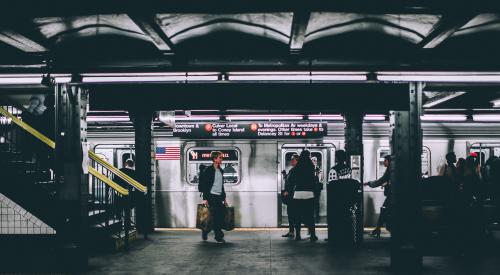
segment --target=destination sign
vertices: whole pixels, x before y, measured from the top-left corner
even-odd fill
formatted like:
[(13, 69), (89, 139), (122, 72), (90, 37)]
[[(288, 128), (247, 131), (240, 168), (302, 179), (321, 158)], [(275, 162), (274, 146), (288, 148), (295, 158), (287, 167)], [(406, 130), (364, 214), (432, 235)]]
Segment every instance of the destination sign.
[(222, 153), (222, 157), (224, 161), (238, 161), (239, 158), (237, 150), (208, 150), (196, 149), (192, 149), (188, 151), (189, 162), (190, 161), (212, 161), (211, 157), (211, 153), (214, 151), (219, 151)]
[(262, 138), (293, 138), (297, 139), (306, 138), (319, 138), (327, 135), (327, 124), (320, 122), (248, 122), (238, 123), (234, 122), (220, 123), (214, 123), (208, 122), (198, 123), (195, 122), (191, 123), (176, 123), (173, 132), (174, 137), (189, 138), (228, 138), (232, 139), (243, 138), (257, 139)]

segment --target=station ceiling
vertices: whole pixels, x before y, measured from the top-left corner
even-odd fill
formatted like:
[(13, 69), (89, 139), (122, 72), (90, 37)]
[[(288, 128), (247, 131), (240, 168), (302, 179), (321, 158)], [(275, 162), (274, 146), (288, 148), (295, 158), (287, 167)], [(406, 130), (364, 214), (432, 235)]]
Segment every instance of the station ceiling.
[[(309, 71), (447, 71), (500, 72), (500, 8), (492, 1), (475, 1), (469, 5), (451, 1), (426, 1), (356, 0), (346, 1), (236, 0), (104, 1), (39, 1), (19, 0), (0, 9), (0, 73), (48, 73), (131, 72), (267, 71), (271, 70), (284, 71), (304, 70)], [(472, 85), (427, 85), (425, 99), (441, 108), (476, 108), (491, 107), (490, 101), (499, 97), (497, 84), (485, 88)], [(476, 91), (483, 92), (479, 100)]]

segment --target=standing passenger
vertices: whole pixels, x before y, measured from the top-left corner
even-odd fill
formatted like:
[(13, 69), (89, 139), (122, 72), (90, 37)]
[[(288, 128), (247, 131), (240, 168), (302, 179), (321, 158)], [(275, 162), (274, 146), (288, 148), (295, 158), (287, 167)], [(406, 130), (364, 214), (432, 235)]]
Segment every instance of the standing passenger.
[(352, 177), (352, 172), (351, 168), (347, 165), (347, 155), (345, 151), (343, 150), (337, 150), (335, 153), (335, 159), (336, 165), (331, 168), (329, 172), (328, 178), (328, 182), (330, 182), (334, 180), (343, 179), (351, 179)]
[(450, 152), (446, 154), (446, 164), (444, 164), (440, 167), (438, 169), (438, 175), (441, 176), (445, 176), (454, 181), (456, 180), (456, 170), (455, 163), (458, 161), (454, 152)]
[(314, 173), (314, 166), (310, 158), (310, 152), (307, 150), (303, 150), (300, 155), (298, 163), (295, 172), (289, 179), (295, 186), (295, 191), (293, 199), (293, 202), (296, 207), (296, 211), (295, 228), (296, 233), (295, 240), (301, 240), (300, 232), (302, 223), (308, 226), (310, 234), (310, 241), (313, 242), (318, 240), (318, 239), (315, 233), (314, 212), (314, 192), (313, 194), (315, 180)]
[(319, 223), (320, 221), (320, 200), (321, 192), (323, 189), (322, 171), (317, 162), (318, 162), (316, 157), (312, 157), (311, 160), (314, 166), (315, 183), (314, 184), (314, 205), (315, 221)]
[(383, 204), (379, 217), (376, 228), (370, 233), (371, 236), (380, 237), (381, 229), (382, 225), (388, 222), (388, 211), (390, 211), (391, 201), (391, 191), (390, 172), (391, 158), (389, 154), (384, 157), (384, 165), (386, 169), (382, 177), (374, 181), (369, 182), (364, 184), (370, 186), (371, 188), (375, 188), (381, 186), (384, 188), (384, 194), (386, 197)]
[(281, 237), (287, 237), (294, 238), (295, 218), (297, 216), (294, 204), (293, 203), (293, 199), (295, 188), (294, 182), (288, 179), (293, 178), (293, 174), (295, 173), (295, 168), (298, 162), (299, 155), (293, 154), (291, 158), (290, 163), (292, 167), (287, 174), (285, 170), (281, 171), (284, 175), (285, 179), (285, 191), (283, 195), (288, 202), (287, 208), (287, 212), (289, 223), (289, 232)]
[[(225, 243), (224, 235), (221, 229), (223, 224), (225, 208), (228, 205), (226, 199), (226, 194), (224, 190), (224, 185), (223, 172), (220, 166), (221, 166), (223, 155), (221, 151), (213, 151), (211, 154), (213, 165), (207, 167), (200, 178), (200, 189), (203, 193), (203, 204), (208, 205), (214, 218), (213, 227), (214, 228), (215, 240), (219, 243)], [(202, 231), (202, 239), (207, 240), (209, 231)]]

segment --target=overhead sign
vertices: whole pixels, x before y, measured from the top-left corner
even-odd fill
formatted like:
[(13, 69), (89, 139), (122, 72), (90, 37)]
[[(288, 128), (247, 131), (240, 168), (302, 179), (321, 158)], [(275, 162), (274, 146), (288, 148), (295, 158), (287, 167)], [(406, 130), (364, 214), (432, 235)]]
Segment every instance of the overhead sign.
[(306, 138), (319, 138), (327, 135), (327, 124), (319, 122), (238, 122), (216, 123), (207, 122), (201, 123), (191, 122), (189, 123), (176, 123), (173, 133), (174, 137), (189, 138), (227, 138), (231, 139), (244, 138), (254, 139), (265, 138), (293, 138), (297, 139)]

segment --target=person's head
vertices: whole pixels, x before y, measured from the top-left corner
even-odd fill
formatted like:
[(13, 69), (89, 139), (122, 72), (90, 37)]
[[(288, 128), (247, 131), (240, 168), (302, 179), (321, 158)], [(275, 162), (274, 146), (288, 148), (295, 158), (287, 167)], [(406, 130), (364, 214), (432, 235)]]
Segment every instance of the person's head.
[(456, 165), (458, 167), (456, 168), (462, 169), (464, 168), (466, 160), (463, 158), (459, 158)]
[(306, 150), (303, 150), (300, 154), (297, 166), (300, 169), (306, 169), (304, 170), (310, 169), (312, 172), (314, 167), (314, 166), (311, 160), (310, 155), (310, 151)]
[(211, 158), (213, 162), (214, 165), (219, 166), (221, 165), (223, 157), (223, 153), (219, 151), (212, 151), (211, 154)]
[(125, 162), (125, 167), (129, 168), (133, 168), (134, 166), (134, 161), (131, 159), (127, 159)]
[(292, 167), (295, 167), (297, 164), (299, 159), (299, 155), (297, 154), (293, 154), (291, 158), (291, 159), (290, 163)]
[(452, 164), (456, 162), (457, 161), (456, 156), (454, 152), (450, 152), (446, 154), (446, 160), (448, 164)]
[(347, 155), (345, 151), (343, 150), (337, 150), (335, 153), (335, 162), (338, 163), (345, 163), (347, 160)]
[(311, 157), (311, 160), (314, 166), (317, 166), (317, 161), (318, 163), (317, 158), (318, 157), (313, 157), (315, 156)]
[(464, 169), (467, 174), (474, 174), (476, 170), (478, 163), (475, 157), (471, 156), (468, 156), (465, 161), (465, 164)]
[(33, 95), (30, 97), (29, 104), (29, 105), (27, 109), (30, 113), (32, 113), (36, 115), (41, 115), (44, 111), (46, 108), (44, 104), (45, 97), (43, 96), (45, 95)]
[(391, 157), (390, 155), (386, 155), (385, 157), (384, 155), (384, 163), (383, 161), (384, 167), (389, 167), (391, 163)]

